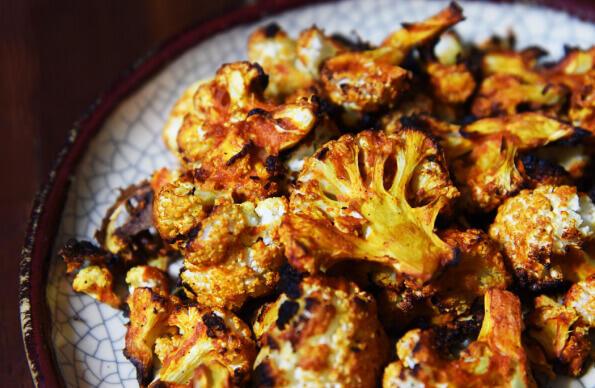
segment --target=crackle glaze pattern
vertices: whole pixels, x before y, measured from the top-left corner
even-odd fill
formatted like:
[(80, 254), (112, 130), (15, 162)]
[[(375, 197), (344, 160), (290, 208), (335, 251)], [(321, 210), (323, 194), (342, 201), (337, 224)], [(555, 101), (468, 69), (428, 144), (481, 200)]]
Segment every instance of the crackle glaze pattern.
[[(72, 182), (55, 246), (59, 248), (68, 238), (91, 239), (105, 211), (117, 195), (117, 189), (149, 176), (155, 168), (176, 163), (162, 144), (160, 132), (172, 104), (185, 87), (194, 81), (211, 75), (221, 63), (245, 58), (245, 43), (248, 35), (256, 25), (248, 25), (235, 28), (215, 36), (195, 46), (169, 65), (121, 104), (112, 114), (94, 139), (79, 166)], [(64, 275), (63, 265), (54, 254), (47, 287), (47, 298), (52, 318), (52, 341), (57, 362), (68, 387), (137, 387), (134, 368), (122, 355), (126, 320), (120, 312), (96, 302), (87, 296), (74, 294)], [(554, 57), (561, 55), (564, 43), (586, 47), (594, 43), (595, 26), (547, 9), (518, 5), (462, 2), (467, 20), (456, 28), (467, 39), (482, 40), (494, 33), (504, 33), (512, 28), (516, 33), (520, 47), (536, 44), (546, 47)], [(287, 12), (273, 18), (292, 34), (314, 23), (330, 32), (349, 33), (356, 29), (361, 37), (372, 42), (379, 42), (386, 33), (397, 28), (400, 22), (418, 20), (435, 12), (447, 3), (442, 1), (415, 1), (371, 0), (319, 5)], [(557, 381), (563, 386), (595, 386), (595, 368), (591, 368), (590, 373), (579, 381)], [(256, 24), (262, 24), (271, 20), (264, 20)]]

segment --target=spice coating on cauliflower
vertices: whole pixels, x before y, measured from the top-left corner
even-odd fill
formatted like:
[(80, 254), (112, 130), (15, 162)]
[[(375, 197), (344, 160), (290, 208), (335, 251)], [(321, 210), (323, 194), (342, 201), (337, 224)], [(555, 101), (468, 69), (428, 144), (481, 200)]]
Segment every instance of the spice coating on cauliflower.
[(591, 328), (595, 328), (595, 275), (591, 275), (585, 280), (575, 283), (566, 294), (564, 300), (565, 306), (571, 307), (588, 323)]
[(534, 299), (534, 309), (530, 314), (527, 321), (529, 326), (528, 334), (540, 344), (547, 358), (564, 365), (570, 375), (575, 376), (580, 375), (586, 360), (589, 356), (591, 345), (589, 337), (589, 326), (572, 307), (566, 307), (547, 296), (542, 295)]
[(254, 384), (265, 387), (300, 386), (323, 387), (328, 386), (351, 387), (374, 386), (377, 382), (388, 354), (388, 342), (376, 315), (376, 303), (370, 295), (360, 290), (355, 284), (339, 278), (308, 277), (303, 279), (291, 295), (283, 294), (275, 302), (262, 308), (254, 325), (254, 331), (261, 348), (254, 365)]
[(249, 298), (262, 296), (272, 291), (278, 280), (278, 270), (284, 261), (278, 234), (282, 218), (288, 208), (285, 198), (269, 198), (255, 203), (227, 204), (216, 207), (208, 217), (204, 219), (192, 238), (186, 241), (183, 251), (184, 257), (184, 268), (180, 274), (180, 278), (188, 296), (207, 306), (220, 306), (236, 310)]
[(287, 257), (292, 265), (310, 272), (325, 270), (340, 260), (353, 259), (377, 262), (388, 266), (401, 273), (423, 281), (429, 280), (440, 267), (454, 259), (455, 250), (439, 239), (434, 232), (434, 222), (440, 210), (459, 194), (448, 177), (440, 150), (431, 139), (419, 131), (405, 130), (393, 135), (386, 135), (381, 132), (364, 131), (356, 136), (347, 135), (328, 143), (314, 156), (308, 159), (298, 178), (298, 186), (290, 198), (290, 212), (283, 222), (282, 235)]
[(414, 329), (408, 332), (397, 342), (396, 349), (399, 360), (390, 364), (384, 371), (383, 388), (408, 386), (479, 387), (489, 386), (506, 387), (535, 387), (526, 356), (521, 343), (522, 321), (520, 303), (517, 297), (508, 291), (498, 290), (490, 290), (485, 295), (485, 316), (478, 339), (470, 344), (456, 359), (450, 360), (442, 357), (437, 353), (436, 343), (439, 338), (430, 330)]
[(560, 267), (552, 265), (552, 254), (565, 254), (570, 247), (579, 247), (595, 233), (595, 207), (588, 196), (578, 193), (574, 186), (548, 186), (544, 185), (532, 190), (524, 190), (516, 196), (507, 200), (499, 209), (494, 222), (490, 228), (490, 236), (501, 245), (507, 258), (521, 285), (538, 291), (559, 284), (563, 277)]
[(224, 381), (229, 386), (242, 386), (248, 382), (250, 375), (250, 371), (256, 355), (256, 348), (249, 327), (237, 317), (226, 310), (207, 308), (191, 305), (189, 306), (176, 306), (167, 319), (167, 325), (173, 330), (173, 334), (166, 334), (156, 339), (155, 344), (155, 353), (162, 365), (156, 374), (153, 385), (179, 386), (189, 384), (195, 376), (195, 371), (199, 369), (198, 376), (202, 375), (208, 379), (215, 377), (217, 381)]
[(124, 354), (134, 365), (136, 369), (138, 382), (143, 387), (148, 385), (153, 378), (154, 355), (153, 350), (156, 339), (167, 331), (167, 319), (173, 308), (173, 301), (149, 288), (138, 287), (134, 289), (127, 302), (130, 312), (130, 320), (126, 334)]

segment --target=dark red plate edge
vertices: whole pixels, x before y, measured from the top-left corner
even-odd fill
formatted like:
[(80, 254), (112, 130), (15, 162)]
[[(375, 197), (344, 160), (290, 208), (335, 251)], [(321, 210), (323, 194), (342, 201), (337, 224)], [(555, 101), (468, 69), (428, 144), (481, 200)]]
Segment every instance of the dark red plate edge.
[[(21, 329), (27, 357), (33, 381), (37, 387), (56, 387), (64, 385), (59, 369), (55, 363), (51, 343), (49, 312), (46, 302), (46, 283), (49, 265), (49, 259), (72, 175), (80, 158), (91, 140), (105, 120), (117, 105), (162, 68), (189, 48), (214, 34), (234, 26), (256, 21), (264, 17), (309, 4), (328, 2), (333, 0), (264, 0), (252, 5), (249, 5), (193, 27), (172, 37), (137, 61), (105, 92), (89, 107), (84, 115), (73, 126), (69, 133), (66, 143), (57, 156), (45, 183), (36, 195), (21, 256), (19, 283), (19, 298)], [(529, 3), (534, 5), (547, 6), (573, 15), (581, 19), (595, 22), (595, 11), (593, 7), (579, 1), (547, 0), (537, 0)], [(494, 2), (505, 3), (515, 2), (508, 0), (498, 0)]]

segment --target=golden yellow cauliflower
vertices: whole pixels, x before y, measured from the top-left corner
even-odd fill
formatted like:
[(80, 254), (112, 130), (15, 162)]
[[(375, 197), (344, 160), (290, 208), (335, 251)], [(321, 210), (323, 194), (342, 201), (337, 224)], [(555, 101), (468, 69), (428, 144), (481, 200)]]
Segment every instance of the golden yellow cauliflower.
[(191, 387), (197, 382), (204, 381), (211, 382), (215, 381), (223, 386), (236, 387), (243, 386), (250, 380), (250, 373), (256, 354), (256, 347), (251, 335), (249, 327), (236, 316), (226, 310), (215, 308), (207, 308), (196, 305), (183, 306), (177, 305), (167, 319), (169, 332), (164, 334), (155, 340), (154, 351), (161, 364), (155, 375), (153, 385), (171, 387)]
[(137, 287), (130, 295), (127, 302), (130, 313), (127, 333), (126, 331), (124, 354), (136, 368), (138, 382), (143, 387), (148, 385), (153, 379), (154, 362), (155, 358), (153, 350), (157, 338), (167, 332), (167, 319), (173, 310), (174, 306), (178, 301), (175, 299), (170, 299), (149, 288)]
[(580, 247), (587, 240), (591, 239), (595, 233), (595, 206), (588, 196), (577, 192), (577, 188), (570, 186), (554, 186), (544, 185), (532, 190), (523, 190), (518, 195), (507, 200), (499, 208), (494, 222), (490, 227), (489, 235), (501, 245), (512, 269), (522, 286), (535, 290), (541, 290), (558, 284), (564, 279), (560, 267), (552, 265), (553, 254), (565, 254), (570, 247)]
[(586, 360), (589, 356), (591, 347), (589, 336), (589, 326), (572, 307), (565, 307), (544, 294), (534, 299), (534, 309), (527, 318), (528, 328), (528, 334), (540, 344), (547, 358), (564, 366), (570, 375), (577, 376), (581, 374)]
[(264, 96), (274, 99), (279, 100), (291, 95), (300, 89), (310, 86), (319, 77), (319, 67), (323, 61), (348, 48), (338, 40), (327, 36), (318, 27), (311, 27), (302, 31), (296, 40), (292, 39), (275, 22), (255, 30), (251, 35), (248, 41), (248, 57), (250, 61), (260, 64), (269, 76), (269, 83)]
[(591, 275), (586, 279), (574, 284), (566, 294), (564, 300), (565, 306), (573, 308), (588, 324), (591, 328), (595, 328), (595, 275)]
[(388, 341), (377, 318), (376, 303), (370, 295), (360, 290), (354, 283), (338, 278), (307, 277), (291, 288), (291, 292), (283, 294), (274, 302), (263, 307), (258, 316), (254, 325), (254, 332), (261, 347), (254, 366), (253, 379), (255, 385), (265, 387), (308, 386), (313, 387), (367, 387), (376, 385), (388, 354)]
[(355, 136), (347, 135), (326, 144), (312, 157), (307, 160), (298, 178), (298, 185), (290, 197), (290, 211), (283, 223), (282, 234), (286, 255), (292, 265), (310, 272), (324, 271), (341, 260), (354, 259), (383, 264), (400, 273), (420, 281), (429, 280), (440, 267), (454, 259), (454, 249), (439, 239), (434, 232), (434, 222), (440, 210), (459, 194), (451, 183), (440, 150), (430, 138), (420, 131), (405, 130), (393, 135), (387, 135), (381, 132), (365, 131)]
[(411, 76), (409, 72), (398, 66), (412, 49), (434, 39), (447, 29), (463, 19), (462, 10), (454, 2), (451, 5), (435, 15), (421, 22), (403, 24), (403, 28), (393, 33), (387, 37), (380, 47), (363, 51), (342, 53), (330, 58), (323, 63), (321, 71), (321, 79), (325, 92), (332, 102), (352, 111), (376, 111), (384, 107), (393, 105), (396, 100), (407, 88), (407, 84)]
[(510, 292), (494, 289), (485, 293), (485, 314), (483, 323), (477, 340), (472, 342), (454, 359), (449, 359), (440, 355), (437, 344), (440, 339), (432, 330), (414, 329), (408, 332), (397, 342), (396, 349), (398, 360), (390, 364), (385, 370), (383, 380), (383, 388), (423, 386), (428, 387), (440, 386), (452, 388), (459, 387), (536, 387), (529, 366), (525, 352), (521, 343), (522, 324), (521, 307), (518, 298)]
[(230, 203), (217, 206), (201, 223), (192, 236), (186, 241), (183, 249), (184, 267), (180, 275), (181, 282), (188, 296), (206, 306), (219, 306), (238, 310), (247, 299), (262, 296), (272, 291), (278, 280), (278, 270), (284, 262), (283, 254), (278, 235), (282, 218), (287, 209), (286, 199), (282, 198), (269, 198), (256, 202)]

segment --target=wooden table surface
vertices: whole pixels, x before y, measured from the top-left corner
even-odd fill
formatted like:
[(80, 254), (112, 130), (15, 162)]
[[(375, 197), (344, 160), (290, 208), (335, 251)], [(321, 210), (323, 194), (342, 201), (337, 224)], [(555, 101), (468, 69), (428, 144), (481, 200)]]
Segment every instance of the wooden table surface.
[[(0, 141), (1, 172), (5, 182), (0, 191), (1, 215), (0, 232), (0, 277), (2, 297), (0, 303), (0, 385), (10, 387), (32, 387), (22, 344), (18, 315), (17, 292), (19, 255), (34, 193), (43, 182), (55, 156), (64, 142), (67, 131), (71, 125), (100, 92), (137, 58), (169, 36), (193, 24), (222, 13), (245, 2), (240, 0), (195, 1), (179, 0), (174, 4), (161, 0), (129, 0), (124, 2), (23, 0), (0, 1), (0, 128), (6, 137)], [(571, 7), (589, 4), (590, 0), (569, 0)]]

